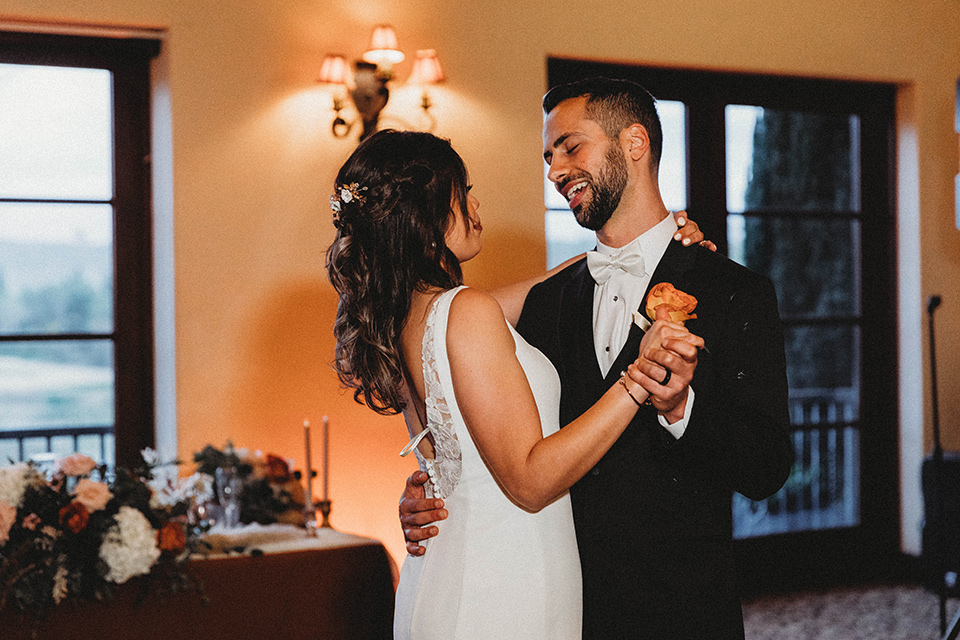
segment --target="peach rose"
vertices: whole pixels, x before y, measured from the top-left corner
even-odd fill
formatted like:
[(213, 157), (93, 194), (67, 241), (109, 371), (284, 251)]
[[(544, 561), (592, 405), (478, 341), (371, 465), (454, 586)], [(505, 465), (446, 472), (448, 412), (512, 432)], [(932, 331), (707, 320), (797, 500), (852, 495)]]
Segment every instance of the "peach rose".
[(182, 523), (170, 521), (163, 525), (157, 532), (157, 546), (162, 551), (168, 551), (177, 554), (183, 551), (186, 546), (186, 537)]
[(0, 501), (0, 546), (4, 545), (9, 539), (9, 533), (16, 519), (17, 509), (5, 501)]
[(97, 464), (91, 457), (82, 454), (76, 453), (60, 459), (56, 462), (56, 469), (65, 476), (79, 476), (88, 474), (96, 468)]
[(85, 478), (79, 480), (73, 493), (77, 502), (83, 504), (87, 509), (91, 513), (104, 508), (113, 496), (106, 484)]
[(89, 519), (89, 513), (86, 507), (79, 502), (73, 501), (62, 508), (59, 513), (59, 519), (61, 526), (75, 534), (80, 532), (87, 526)]
[(649, 292), (646, 303), (646, 314), (651, 320), (655, 321), (657, 317), (657, 312), (660, 308), (666, 311), (671, 322), (683, 323), (687, 320), (697, 318), (696, 314), (692, 313), (698, 304), (696, 298), (675, 288), (671, 283), (663, 282), (654, 286)]

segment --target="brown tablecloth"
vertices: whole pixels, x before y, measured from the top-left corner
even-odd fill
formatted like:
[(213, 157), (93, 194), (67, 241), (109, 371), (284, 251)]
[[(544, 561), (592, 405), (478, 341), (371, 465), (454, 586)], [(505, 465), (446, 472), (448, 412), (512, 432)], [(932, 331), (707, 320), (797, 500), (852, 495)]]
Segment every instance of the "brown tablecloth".
[[(119, 586), (109, 602), (86, 602), (58, 607), (38, 626), (38, 640), (153, 640), (193, 639), (212, 640), (391, 640), (394, 595), (389, 556), (381, 544), (369, 543), (350, 546), (189, 561), (188, 567), (201, 583), (208, 601), (205, 605), (196, 591), (169, 595), (153, 593), (137, 605), (138, 578)], [(0, 638), (15, 640), (31, 638), (28, 620), (8, 611), (0, 612)]]

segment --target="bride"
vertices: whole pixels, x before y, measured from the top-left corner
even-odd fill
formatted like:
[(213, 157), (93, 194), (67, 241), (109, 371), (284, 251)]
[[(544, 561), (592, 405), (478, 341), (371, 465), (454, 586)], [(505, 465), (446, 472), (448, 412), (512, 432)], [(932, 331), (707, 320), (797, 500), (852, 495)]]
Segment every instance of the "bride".
[[(420, 468), (429, 475), (428, 496), (443, 498), (451, 516), (437, 525), (444, 534), (428, 541), (429, 553), (405, 558), (396, 597), (395, 639), (503, 638), (557, 640), (581, 637), (581, 587), (579, 559), (567, 490), (597, 462), (622, 433), (648, 394), (639, 383), (663, 374), (659, 361), (695, 351), (703, 342), (680, 325), (658, 320), (643, 338), (637, 359), (592, 408), (560, 431), (559, 426), (560, 379), (550, 361), (512, 330), (527, 289), (547, 275), (490, 293), (462, 286), (461, 264), (477, 255), (482, 246), (478, 199), (470, 193), (465, 164), (447, 141), (426, 133), (381, 131), (362, 142), (339, 171), (331, 203), (338, 234), (327, 252), (327, 271), (340, 299), (334, 329), (337, 342), (334, 364), (343, 385), (354, 389), (354, 397), (382, 415), (403, 413)], [(685, 237), (700, 240), (693, 224)]]

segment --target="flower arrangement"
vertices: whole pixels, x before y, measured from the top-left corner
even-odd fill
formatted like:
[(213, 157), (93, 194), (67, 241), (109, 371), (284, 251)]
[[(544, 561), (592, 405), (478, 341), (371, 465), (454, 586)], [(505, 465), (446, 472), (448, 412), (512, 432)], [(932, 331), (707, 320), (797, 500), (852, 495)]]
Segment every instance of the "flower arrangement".
[[(136, 576), (166, 576), (170, 590), (180, 590), (194, 586), (182, 568), (195, 544), (197, 531), (187, 524), (188, 507), (195, 489), (170, 491), (169, 482), (153, 472), (160, 466), (154, 452), (145, 450), (143, 467), (130, 471), (118, 468), (112, 474), (85, 455), (75, 454), (58, 460), (49, 476), (32, 463), (20, 463), (0, 468), (0, 610), (9, 606), (40, 618), (51, 608), (68, 600), (109, 598), (114, 585), (122, 584)], [(156, 580), (141, 581), (144, 593)]]
[(209, 445), (194, 455), (194, 460), (198, 465), (196, 473), (213, 476), (218, 468), (234, 468), (241, 479), (240, 500), (240, 523), (250, 523), (267, 524), (278, 523), (304, 525), (305, 491), (300, 481), (301, 473), (292, 471), (288, 460), (273, 454), (264, 455), (259, 451), (252, 452), (246, 449), (235, 449), (229, 441), (222, 450)]

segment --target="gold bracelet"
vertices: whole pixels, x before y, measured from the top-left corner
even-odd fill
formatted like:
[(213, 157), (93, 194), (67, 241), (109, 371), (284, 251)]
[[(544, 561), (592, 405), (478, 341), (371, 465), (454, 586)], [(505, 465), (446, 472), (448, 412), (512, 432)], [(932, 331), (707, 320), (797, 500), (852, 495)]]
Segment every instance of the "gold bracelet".
[(626, 372), (622, 371), (618, 382), (625, 390), (630, 397), (635, 403), (640, 408), (644, 404), (637, 400), (635, 396), (631, 392), (627, 386), (625, 380)]

